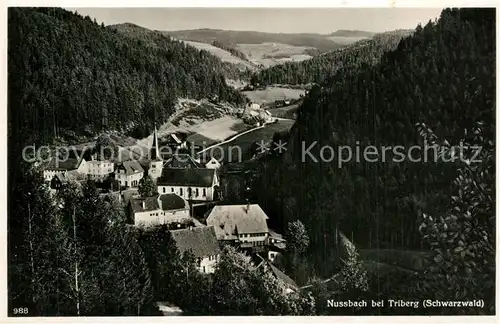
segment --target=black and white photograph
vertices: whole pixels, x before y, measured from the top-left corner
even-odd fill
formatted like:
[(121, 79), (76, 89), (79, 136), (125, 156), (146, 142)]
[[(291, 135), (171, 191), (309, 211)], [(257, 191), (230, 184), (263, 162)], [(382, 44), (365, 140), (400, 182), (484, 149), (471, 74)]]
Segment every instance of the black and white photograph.
[(496, 7), (420, 7), (244, 8), (232, 7), (12, 7), (7, 7), (7, 54), (6, 187), (6, 313), (9, 318), (50, 317), (271, 316), (404, 316), (495, 315), (496, 237)]

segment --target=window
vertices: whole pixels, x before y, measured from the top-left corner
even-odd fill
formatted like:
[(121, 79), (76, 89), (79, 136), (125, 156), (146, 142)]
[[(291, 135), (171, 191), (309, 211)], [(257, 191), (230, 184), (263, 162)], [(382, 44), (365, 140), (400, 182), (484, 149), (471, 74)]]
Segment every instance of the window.
[(155, 168), (157, 166), (154, 164), (152, 164), (152, 168)]
[(203, 197), (206, 197), (206, 190), (204, 187), (203, 192)]
[(164, 186), (163, 188), (163, 193), (167, 192), (166, 191), (166, 188)]
[(195, 189), (196, 195), (197, 198), (199, 195), (199, 189), (197, 188)]
[(206, 271), (206, 267), (204, 265), (203, 267), (203, 273), (207, 272)]
[(180, 195), (182, 196), (183, 194), (183, 190), (181, 187), (179, 190)]
[(171, 188), (171, 192), (174, 192), (174, 188), (172, 186)]

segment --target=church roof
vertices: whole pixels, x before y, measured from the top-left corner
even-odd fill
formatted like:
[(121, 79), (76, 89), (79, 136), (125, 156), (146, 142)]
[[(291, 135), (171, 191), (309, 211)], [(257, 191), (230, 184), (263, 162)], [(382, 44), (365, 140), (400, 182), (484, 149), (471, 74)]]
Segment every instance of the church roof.
[(215, 176), (215, 169), (197, 168), (182, 169), (168, 168), (164, 168), (162, 172), (162, 176), (157, 179), (157, 184), (160, 185), (182, 186), (205, 187), (211, 187)]

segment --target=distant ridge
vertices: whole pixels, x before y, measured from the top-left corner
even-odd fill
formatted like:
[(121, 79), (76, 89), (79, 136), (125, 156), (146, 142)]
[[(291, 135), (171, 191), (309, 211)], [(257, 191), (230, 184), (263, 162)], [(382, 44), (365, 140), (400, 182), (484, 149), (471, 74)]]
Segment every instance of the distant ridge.
[(371, 37), (377, 33), (373, 32), (358, 30), (348, 30), (340, 29), (328, 35), (330, 36), (343, 37)]

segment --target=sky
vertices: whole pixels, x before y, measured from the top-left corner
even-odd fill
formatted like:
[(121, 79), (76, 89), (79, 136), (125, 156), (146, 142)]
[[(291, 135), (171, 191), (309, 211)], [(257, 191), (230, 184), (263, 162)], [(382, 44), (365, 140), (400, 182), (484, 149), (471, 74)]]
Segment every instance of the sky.
[(397, 29), (413, 29), (420, 23), (424, 24), (437, 18), (442, 10), (438, 8), (313, 8), (308, 9), (294, 8), (281, 9), (277, 8), (65, 8), (72, 11), (76, 11), (83, 16), (87, 15), (106, 25), (128, 22), (154, 30), (177, 30), (205, 28), (231, 30), (245, 30), (280, 33), (319, 33), (326, 34), (341, 29), (353, 29), (379, 32)]

